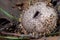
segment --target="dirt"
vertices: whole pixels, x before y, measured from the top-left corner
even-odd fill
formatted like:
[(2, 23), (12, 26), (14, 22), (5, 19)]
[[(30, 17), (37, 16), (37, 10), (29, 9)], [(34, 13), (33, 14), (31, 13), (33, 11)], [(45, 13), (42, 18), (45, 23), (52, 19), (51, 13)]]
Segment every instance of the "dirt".
[(45, 37), (44, 39), (44, 37), (40, 39), (30, 39), (33, 40), (60, 40), (60, 36), (55, 36), (53, 37)]

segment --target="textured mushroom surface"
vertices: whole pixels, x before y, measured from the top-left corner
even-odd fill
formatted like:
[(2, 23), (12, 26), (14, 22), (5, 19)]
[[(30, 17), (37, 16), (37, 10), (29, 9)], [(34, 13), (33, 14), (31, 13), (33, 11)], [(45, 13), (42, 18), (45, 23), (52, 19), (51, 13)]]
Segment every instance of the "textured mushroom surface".
[(22, 23), (23, 27), (27, 30), (26, 31), (30, 33), (31, 32), (36, 32), (40, 34), (47, 34), (52, 32), (50, 31), (53, 31), (55, 29), (57, 20), (57, 15), (55, 10), (53, 10), (55, 9), (48, 6), (47, 5), (46, 3), (42, 2), (38, 2), (33, 5), (29, 7), (30, 8), (25, 11), (24, 12), (22, 15)]

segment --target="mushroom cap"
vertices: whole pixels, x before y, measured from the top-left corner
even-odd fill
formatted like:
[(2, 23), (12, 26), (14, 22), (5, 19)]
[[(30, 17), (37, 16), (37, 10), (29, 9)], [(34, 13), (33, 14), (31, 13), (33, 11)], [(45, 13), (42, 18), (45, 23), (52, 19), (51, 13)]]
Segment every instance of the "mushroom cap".
[(22, 24), (24, 28), (25, 28), (27, 32), (31, 33), (32, 32), (43, 33), (47, 34), (45, 33), (51, 33), (51, 31), (53, 31), (55, 29), (57, 21), (57, 14), (54, 8), (52, 8), (48, 6), (47, 5), (46, 3), (42, 2), (38, 2), (33, 5), (29, 7), (30, 8), (25, 11), (24, 12), (22, 15)]

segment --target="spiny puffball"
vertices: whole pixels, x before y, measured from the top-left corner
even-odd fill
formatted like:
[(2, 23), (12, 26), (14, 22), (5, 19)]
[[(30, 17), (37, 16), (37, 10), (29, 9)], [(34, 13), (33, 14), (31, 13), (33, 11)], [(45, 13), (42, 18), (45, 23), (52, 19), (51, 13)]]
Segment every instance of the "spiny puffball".
[(28, 8), (30, 9), (25, 10), (23, 14), (22, 15), (22, 23), (23, 27), (27, 30), (26, 31), (30, 33), (35, 32), (41, 34), (46, 34), (50, 33), (55, 29), (57, 20), (57, 14), (54, 8), (47, 6), (48, 5), (44, 2), (38, 2), (33, 5)]

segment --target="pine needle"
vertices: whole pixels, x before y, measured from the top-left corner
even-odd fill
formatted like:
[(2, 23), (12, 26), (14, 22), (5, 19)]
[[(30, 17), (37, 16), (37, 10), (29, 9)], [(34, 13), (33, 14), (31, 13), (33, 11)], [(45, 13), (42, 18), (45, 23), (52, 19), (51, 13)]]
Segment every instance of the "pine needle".
[(18, 20), (19, 19), (15, 17), (10, 14), (1, 8), (0, 9), (1, 12), (2, 10), (3, 14), (12, 19)]

